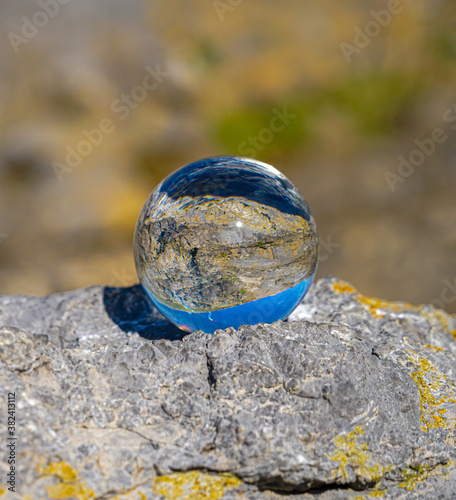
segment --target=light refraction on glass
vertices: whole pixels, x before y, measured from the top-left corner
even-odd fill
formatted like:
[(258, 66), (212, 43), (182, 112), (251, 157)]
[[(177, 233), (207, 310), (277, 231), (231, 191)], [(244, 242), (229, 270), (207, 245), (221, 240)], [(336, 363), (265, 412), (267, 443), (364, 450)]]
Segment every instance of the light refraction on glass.
[(318, 242), (315, 222), (304, 198), (290, 181), (274, 167), (255, 160), (237, 157), (213, 157), (190, 164), (173, 173), (160, 183), (147, 200), (139, 217), (135, 233), (134, 250), (135, 263), (140, 281), (153, 305), (181, 329), (188, 331), (202, 330), (208, 333), (229, 327), (237, 328), (244, 324), (269, 323), (286, 318), (299, 303), (309, 288), (316, 271)]

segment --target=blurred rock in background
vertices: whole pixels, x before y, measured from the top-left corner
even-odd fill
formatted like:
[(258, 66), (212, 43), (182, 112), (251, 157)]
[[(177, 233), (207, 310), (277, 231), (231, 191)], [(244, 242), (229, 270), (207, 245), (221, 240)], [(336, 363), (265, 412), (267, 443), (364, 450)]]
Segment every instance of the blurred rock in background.
[[(319, 275), (336, 274), (352, 282), (365, 294), (422, 303), (431, 302), (452, 312), (456, 311), (456, 163), (456, 4), (450, 0), (316, 2), (291, 0), (281, 3), (256, 0), (245, 2), (223, 0), (200, 3), (171, 0), (164, 2), (101, 0), (96, 2), (47, 0), (20, 3), (4, 0), (0, 12), (0, 293), (44, 294), (102, 283), (120, 286), (136, 282), (131, 245), (136, 218), (148, 194), (162, 178), (180, 166), (206, 156), (222, 154), (250, 155), (274, 165), (291, 179), (307, 198), (318, 224), (321, 241)], [(271, 128), (271, 118), (281, 115), (283, 127)]]

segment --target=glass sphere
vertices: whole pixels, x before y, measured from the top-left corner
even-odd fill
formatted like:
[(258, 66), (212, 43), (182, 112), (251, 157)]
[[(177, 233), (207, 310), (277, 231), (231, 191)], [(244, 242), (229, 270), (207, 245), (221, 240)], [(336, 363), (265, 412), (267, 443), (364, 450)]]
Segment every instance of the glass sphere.
[(286, 318), (300, 302), (310, 287), (316, 271), (318, 242), (316, 225), (305, 200), (294, 185), (274, 167), (252, 159), (226, 156), (204, 159), (181, 168), (170, 175), (157, 186), (144, 205), (137, 223), (134, 241), (134, 259), (139, 279), (153, 305), (172, 322), (185, 331), (201, 330), (212, 334), (215, 330), (262, 322), (269, 323)]

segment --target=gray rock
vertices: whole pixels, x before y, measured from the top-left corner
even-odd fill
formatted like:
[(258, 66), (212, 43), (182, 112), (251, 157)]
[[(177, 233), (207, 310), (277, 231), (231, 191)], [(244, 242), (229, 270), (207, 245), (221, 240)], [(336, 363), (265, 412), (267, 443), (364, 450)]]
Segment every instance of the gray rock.
[[(237, 331), (229, 329), (210, 335), (198, 332), (185, 336), (149, 306), (140, 287), (114, 289), (98, 287), (45, 297), (0, 296), (0, 407), (7, 408), (8, 392), (16, 395), (17, 466), (15, 498), (110, 498), (179, 498), (280, 499), (285, 492), (298, 499), (387, 498), (455, 498), (456, 486), (456, 325), (455, 318), (428, 306), (416, 307), (398, 303), (393, 304), (364, 297), (345, 283), (329, 277), (318, 282), (287, 322), (242, 327)], [(7, 457), (2, 457), (0, 485), (6, 490)], [(2, 443), (7, 441), (6, 424), (0, 429)]]

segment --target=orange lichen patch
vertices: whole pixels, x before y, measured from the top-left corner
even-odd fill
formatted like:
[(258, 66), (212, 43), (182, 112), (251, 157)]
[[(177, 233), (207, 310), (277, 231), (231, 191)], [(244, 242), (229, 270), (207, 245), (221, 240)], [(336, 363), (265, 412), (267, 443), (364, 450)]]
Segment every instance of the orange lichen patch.
[(382, 311), (390, 311), (397, 314), (404, 313), (411, 311), (416, 311), (432, 325), (437, 324), (442, 327), (444, 331), (449, 331), (449, 320), (446, 312), (435, 309), (430, 310), (426, 307), (421, 305), (415, 306), (406, 302), (390, 302), (385, 300), (374, 298), (360, 294), (354, 287), (344, 282), (339, 282), (332, 285), (334, 290), (338, 293), (351, 293), (356, 294), (356, 300), (361, 304), (367, 307), (371, 315), (380, 319), (386, 315)]
[(435, 351), (444, 351), (444, 349), (439, 347), (428, 344), (426, 344), (425, 347), (431, 349)]
[(4, 487), (0, 486), (0, 495), (2, 495), (6, 493), (6, 491)]
[(391, 303), (386, 301), (365, 296), (360, 294), (358, 298), (359, 302), (367, 306), (371, 315), (381, 318), (385, 315), (380, 313), (377, 311), (384, 309), (391, 309), (394, 305)]
[(356, 298), (359, 303), (366, 306), (371, 314), (376, 317), (382, 317), (385, 315), (378, 311), (387, 309), (392, 310), (395, 312), (399, 312), (415, 307), (407, 303), (395, 303), (367, 296), (361, 294), (352, 286), (344, 282), (339, 282), (334, 284), (333, 285), (333, 289), (338, 293), (351, 293), (356, 294)]
[(89, 500), (95, 497), (95, 493), (91, 489), (86, 486), (84, 482), (79, 479), (77, 471), (70, 465), (64, 462), (51, 462), (47, 467), (38, 467), (38, 472), (44, 476), (51, 476), (56, 478), (60, 481), (53, 485), (47, 486), (46, 488), (49, 498), (55, 500), (63, 500), (67, 499), (78, 500)]
[(450, 388), (445, 375), (441, 374), (435, 366), (428, 360), (411, 351), (410, 359), (418, 369), (410, 375), (417, 385), (420, 393), (421, 427), (422, 431), (426, 432), (430, 429), (437, 428), (449, 429), (451, 420), (455, 418), (456, 412), (456, 406), (454, 409), (453, 416), (447, 416), (448, 411), (447, 407), (456, 403), (456, 395)]
[(451, 333), (451, 334), (455, 341), (456, 339), (456, 330), (452, 330)]
[(156, 478), (153, 483), (153, 489), (156, 494), (161, 495), (170, 500), (176, 499), (187, 500), (215, 500), (219, 499), (223, 496), (226, 489), (239, 487), (243, 482), (232, 474), (208, 474), (197, 470), (188, 472), (176, 473)]
[(358, 294), (359, 293), (355, 288), (348, 284), (344, 282), (338, 282), (340, 283), (336, 283), (333, 285), (333, 289), (338, 293), (354, 293)]

